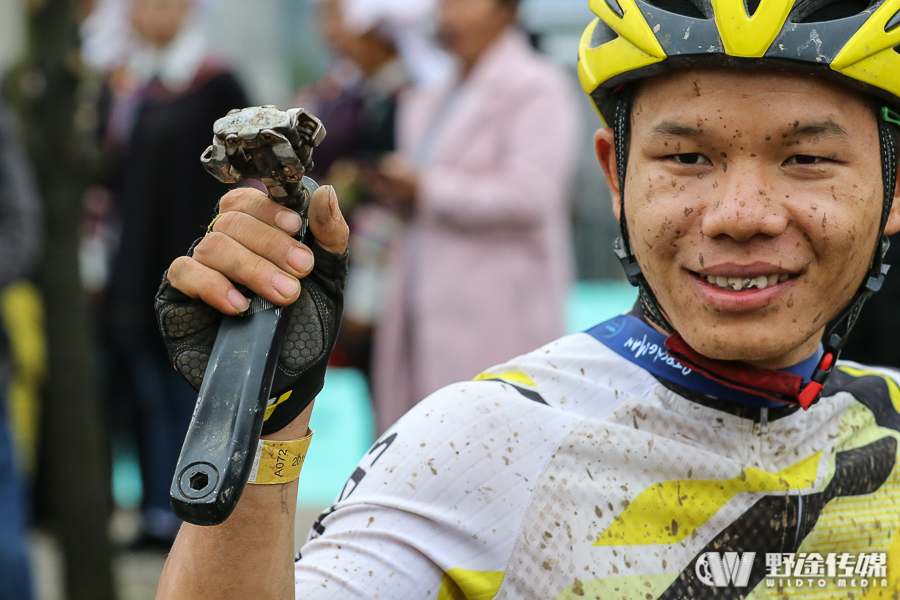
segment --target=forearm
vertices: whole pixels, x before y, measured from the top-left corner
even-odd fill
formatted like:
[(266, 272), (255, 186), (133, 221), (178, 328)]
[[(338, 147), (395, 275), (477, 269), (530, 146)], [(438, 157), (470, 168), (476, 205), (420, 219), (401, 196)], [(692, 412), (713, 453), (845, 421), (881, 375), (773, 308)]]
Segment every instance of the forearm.
[[(202, 527), (186, 523), (182, 526), (165, 566), (156, 598), (168, 600), (190, 600), (212, 598), (219, 600), (258, 598), (265, 600), (294, 600), (293, 562), (294, 552), (294, 529), (298, 484), (297, 480), (286, 484), (270, 485), (248, 485), (232, 516), (220, 526)], [(264, 438), (279, 440), (300, 439), (306, 434), (312, 405), (288, 427)]]

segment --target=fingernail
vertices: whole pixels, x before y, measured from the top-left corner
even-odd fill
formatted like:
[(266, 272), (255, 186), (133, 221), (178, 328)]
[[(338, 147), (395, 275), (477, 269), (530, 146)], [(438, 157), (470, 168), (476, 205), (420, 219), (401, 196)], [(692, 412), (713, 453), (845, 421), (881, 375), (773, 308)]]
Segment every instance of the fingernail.
[(235, 309), (239, 313), (246, 311), (249, 307), (249, 300), (242, 294), (236, 290), (233, 289), (228, 291), (227, 296), (228, 301)]
[(283, 297), (288, 298), (293, 297), (299, 289), (299, 282), (292, 278), (280, 274), (275, 277), (273, 284), (275, 288)]
[(337, 198), (333, 186), (330, 186), (329, 193), (329, 204), (331, 212), (332, 217), (334, 221), (341, 221), (342, 216)]
[(295, 212), (288, 210), (279, 210), (275, 216), (275, 222), (278, 227), (288, 233), (294, 234), (300, 229), (301, 221), (299, 215)]
[(311, 270), (314, 262), (314, 258), (311, 252), (305, 248), (301, 247), (293, 247), (290, 252), (287, 259), (288, 264), (294, 269), (299, 272), (305, 272)]

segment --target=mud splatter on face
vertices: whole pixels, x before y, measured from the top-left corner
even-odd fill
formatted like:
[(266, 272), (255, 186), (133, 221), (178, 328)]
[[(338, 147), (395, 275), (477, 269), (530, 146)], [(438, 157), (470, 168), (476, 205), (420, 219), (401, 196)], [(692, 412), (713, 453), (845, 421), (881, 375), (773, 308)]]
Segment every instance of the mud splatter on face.
[[(834, 314), (834, 307), (844, 290), (833, 286), (824, 298), (824, 282), (850, 280), (842, 274), (871, 257), (839, 256), (835, 248), (861, 245), (868, 219), (846, 214), (869, 198), (868, 180), (849, 169), (825, 168), (834, 178), (817, 178), (823, 165), (800, 156), (784, 166), (785, 156), (795, 155), (816, 141), (798, 126), (834, 119), (844, 125), (872, 127), (845, 109), (845, 97), (821, 110), (824, 101), (817, 94), (814, 112), (793, 97), (797, 81), (775, 74), (766, 79), (743, 73), (738, 77), (726, 71), (690, 72), (648, 85), (643, 106), (646, 110), (632, 134), (635, 148), (642, 139), (648, 152), (635, 163), (654, 175), (634, 190), (636, 199), (653, 183), (654, 200), (633, 211), (635, 248), (654, 248), (641, 256), (647, 278), (661, 289), (660, 302), (672, 311), (672, 320), (686, 338), (693, 335), (699, 346), (722, 358), (773, 362), (773, 357), (759, 355), (758, 346), (781, 336), (806, 340)], [(784, 270), (798, 275), (789, 307), (787, 293), (750, 316), (762, 323), (777, 323), (777, 328), (721, 322), (712, 301), (706, 303), (691, 293), (684, 271), (718, 270), (722, 263), (744, 264), (752, 261), (774, 264), (784, 262)], [(753, 101), (723, 102), (721, 94), (747, 90)], [(760, 90), (748, 87), (747, 79), (759, 79), (773, 95), (760, 102)], [(697, 111), (672, 106), (673, 90)], [(764, 169), (790, 166), (786, 177), (768, 176)], [(749, 238), (748, 214), (759, 221), (759, 234)], [(779, 361), (793, 351), (786, 342), (777, 348)], [(672, 160), (679, 137), (686, 138), (679, 153), (692, 153)], [(673, 122), (685, 129), (686, 135), (675, 135), (666, 129)], [(743, 120), (748, 128), (747, 141), (733, 124)], [(717, 163), (722, 168), (723, 178), (731, 171), (725, 185), (718, 181)], [(709, 127), (716, 119), (728, 128)], [(829, 185), (837, 181), (842, 185), (829, 193)], [(707, 174), (713, 177), (708, 186), (701, 184)], [(760, 193), (752, 198), (754, 179)], [(865, 159), (878, 158), (877, 153), (866, 153)], [(854, 137), (846, 145), (861, 146)], [(823, 137), (818, 146), (831, 148)], [(848, 188), (858, 184), (866, 193)], [(858, 233), (846, 231), (859, 224)], [(734, 186), (737, 193), (725, 195)], [(761, 117), (750, 122), (749, 115)]]

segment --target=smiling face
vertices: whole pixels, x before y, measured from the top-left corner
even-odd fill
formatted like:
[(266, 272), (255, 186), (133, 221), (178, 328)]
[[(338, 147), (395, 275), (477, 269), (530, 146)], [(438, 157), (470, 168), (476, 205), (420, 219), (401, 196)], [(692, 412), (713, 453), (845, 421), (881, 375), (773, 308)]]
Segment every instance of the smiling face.
[[(632, 247), (646, 277), (673, 326), (694, 349), (711, 358), (747, 361), (770, 369), (788, 366), (809, 357), (818, 345), (825, 325), (848, 301), (862, 282), (874, 250), (882, 207), (881, 164), (876, 120), (863, 96), (816, 77), (772, 72), (745, 72), (726, 69), (696, 69), (675, 72), (643, 82), (633, 104), (630, 154), (626, 182), (626, 210)], [(597, 132), (597, 150), (613, 191), (615, 210), (619, 214), (619, 199), (610, 129)], [(885, 231), (893, 234), (900, 226), (897, 200)]]

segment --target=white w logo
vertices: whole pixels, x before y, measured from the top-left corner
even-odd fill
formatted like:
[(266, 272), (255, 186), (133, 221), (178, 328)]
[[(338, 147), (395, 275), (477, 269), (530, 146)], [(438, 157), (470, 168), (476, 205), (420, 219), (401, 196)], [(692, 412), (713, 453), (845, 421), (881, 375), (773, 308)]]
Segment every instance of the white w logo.
[(735, 552), (720, 553), (716, 552), (708, 552), (699, 556), (695, 564), (695, 572), (699, 580), (705, 585), (713, 587), (726, 587), (730, 584), (736, 587), (746, 587), (748, 583), (755, 558), (756, 552), (746, 552), (741, 555)]

